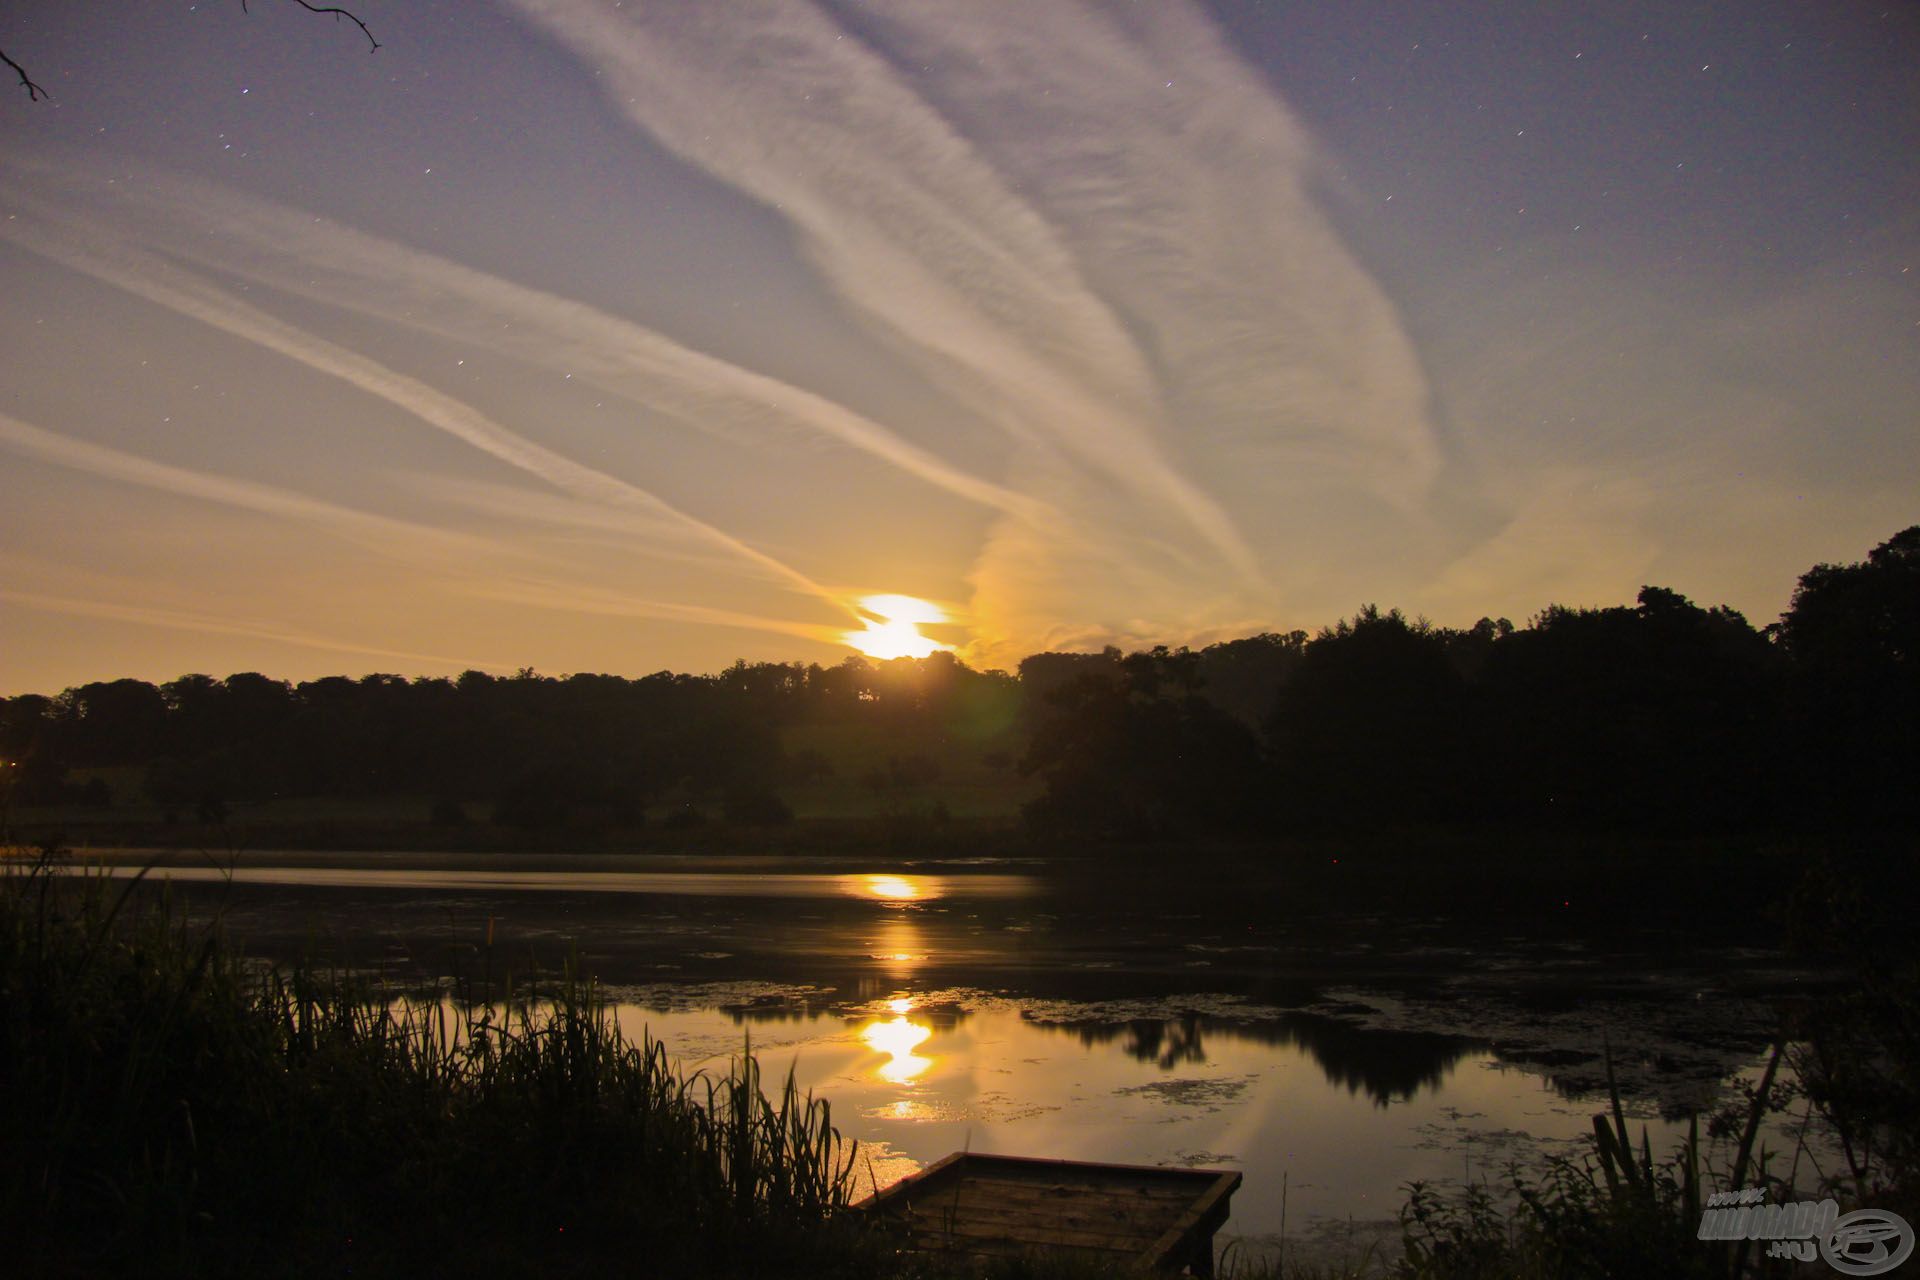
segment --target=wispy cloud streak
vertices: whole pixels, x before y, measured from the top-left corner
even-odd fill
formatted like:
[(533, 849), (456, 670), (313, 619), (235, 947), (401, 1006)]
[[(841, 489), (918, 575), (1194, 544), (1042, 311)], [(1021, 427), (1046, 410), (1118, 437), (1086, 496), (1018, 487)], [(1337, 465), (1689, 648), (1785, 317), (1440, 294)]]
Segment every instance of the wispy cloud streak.
[(167, 255), (416, 330), (434, 333), (578, 377), (581, 381), (697, 428), (723, 423), (736, 432), (806, 431), (850, 447), (961, 498), (1040, 523), (1059, 520), (1046, 502), (972, 474), (910, 442), (899, 433), (821, 395), (685, 346), (661, 333), (587, 305), (275, 203), (135, 166), (133, 178), (105, 183), (29, 161), (43, 185), (61, 187), (72, 203), (60, 206), (22, 192), (11, 197), (38, 213), (57, 241), (87, 207), (104, 209), (111, 236), (120, 243), (147, 243)]
[(611, 588), (571, 583), (558, 583), (508, 577), (475, 585), (468, 591), (472, 596), (525, 606), (614, 617), (655, 619), (783, 635), (829, 644), (838, 643), (845, 628), (796, 622), (733, 610), (649, 598)]
[(1130, 635), (1140, 590), (1190, 626), (1277, 613), (1300, 539), (1315, 532), (1305, 504), (1339, 491), (1415, 520), (1440, 461), (1423, 372), (1391, 306), (1307, 194), (1315, 160), (1310, 138), (1194, 8), (1176, 2), (1133, 8), (1005, 3), (862, 9), (776, 0), (722, 9), (625, 6), (598, 0), (515, 0), (595, 71), (611, 104), (659, 141), (787, 218), (822, 276), (854, 312), (951, 395), (1017, 442), (1008, 483), (1061, 506), (1084, 536), (1079, 547), (1004, 520), (994, 527), (971, 572), (981, 625), (1013, 644), (1065, 625)]
[(1147, 424), (1158, 397), (1146, 360), (1111, 309), (1093, 292), (1041, 213), (1008, 188), (998, 173), (872, 50), (809, 5), (786, 3), (644, 12), (595, 3), (524, 0), (520, 4), (602, 73), (609, 92), (631, 117), (670, 147), (778, 209), (793, 222), (822, 271), (854, 307), (868, 316), (948, 389), (1015, 436), (1065, 451), (1145, 503), (1174, 510), (1244, 576), (1258, 578), (1255, 561), (1226, 514), (1173, 465)]
[(387, 658), (412, 664), (500, 671), (516, 669), (510, 664), (375, 646), (329, 637), (267, 621), (239, 619), (190, 611), (4, 589), (0, 587), (0, 600), (38, 611), (205, 634), (234, 636), (329, 652)]
[(461, 401), (363, 355), (287, 323), (211, 284), (190, 279), (158, 258), (121, 246), (84, 246), (37, 231), (16, 219), (0, 224), (0, 236), (58, 262), (355, 386), (400, 408), (434, 428), (577, 497), (653, 517), (664, 528), (701, 538), (761, 570), (768, 576), (843, 609), (838, 595), (797, 569), (631, 483), (579, 463), (496, 422)]
[(0, 413), (0, 448), (37, 461), (119, 482), (323, 527), (339, 536), (382, 553), (416, 561), (429, 552), (443, 557), (472, 556), (481, 551), (499, 549), (483, 540), (421, 524), (368, 513), (265, 484), (186, 469), (52, 432)]
[[(530, 577), (524, 570), (500, 570), (503, 562), (528, 559), (510, 545), (359, 511), (265, 484), (189, 470), (50, 432), (0, 413), (0, 448), (25, 458), (117, 482), (313, 525), (391, 557), (420, 563), (430, 551), (442, 554), (435, 564), (443, 589), (468, 597), (580, 614), (651, 619), (748, 630), (835, 644), (843, 628), (642, 596), (586, 581)], [(0, 593), (0, 597), (40, 609), (189, 630), (285, 641), (315, 648), (445, 663), (444, 657), (325, 639), (301, 631), (195, 613), (24, 592)], [(591, 521), (591, 509), (556, 504), (545, 515)], [(632, 532), (617, 509), (605, 512), (601, 528)], [(494, 566), (483, 574), (474, 566)]]
[[(801, 431), (995, 513), (968, 553), (973, 656), (997, 661), (1046, 644), (1179, 642), (1297, 613), (1302, 586), (1334, 577), (1356, 552), (1330, 545), (1329, 512), (1360, 512), (1342, 525), (1398, 523), (1414, 541), (1441, 458), (1422, 369), (1387, 297), (1343, 244), (1310, 193), (1318, 159), (1310, 136), (1197, 9), (1179, 0), (1125, 8), (995, 0), (936, 8), (756, 0), (725, 6), (643, 6), (600, 0), (508, 0), (593, 72), (609, 106), (662, 145), (786, 222), (819, 283), (868, 336), (920, 374), (955, 410), (1002, 433), (1004, 473), (977, 475), (901, 429), (816, 392), (687, 346), (646, 324), (270, 201), (131, 164), (113, 177), (23, 155), (32, 182), (4, 194), (0, 238), (368, 393), (554, 490), (538, 495), (446, 477), (417, 476), (417, 491), (482, 512), (617, 541), (658, 558), (730, 561), (738, 571), (845, 610), (833, 573), (723, 517), (703, 518), (684, 485), (596, 468), (553, 429), (517, 431), (354, 336), (325, 336), (290, 319), (287, 297), (508, 356), (741, 445), (740, 465), (764, 468), (755, 441)], [(573, 588), (509, 587), (531, 603), (734, 626), (819, 638), (814, 623), (670, 602), (610, 580), (603, 598)], [(810, 488), (830, 490), (833, 455), (811, 455)], [(821, 519), (859, 518), (865, 506), (853, 495)]]

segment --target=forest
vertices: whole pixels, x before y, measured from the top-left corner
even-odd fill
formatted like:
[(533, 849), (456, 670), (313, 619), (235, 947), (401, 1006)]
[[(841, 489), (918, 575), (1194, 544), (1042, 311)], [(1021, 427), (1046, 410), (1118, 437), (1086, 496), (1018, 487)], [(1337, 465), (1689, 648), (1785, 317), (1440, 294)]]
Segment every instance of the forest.
[(1650, 585), (1629, 606), (1544, 608), (1524, 625), (1484, 618), (1461, 630), (1371, 606), (1316, 633), (1263, 634), (1195, 649), (1033, 654), (1013, 672), (973, 670), (949, 654), (879, 663), (856, 655), (836, 665), (739, 662), (716, 675), (464, 674), (452, 679), (376, 674), (292, 683), (255, 673), (186, 676), (160, 685), (124, 678), (0, 700), (0, 791), (9, 820), (145, 809), (174, 824), (215, 823), (244, 807), (297, 796), (416, 802), (420, 821), (449, 826), (480, 822), (527, 832), (603, 827), (782, 826), (814, 811), (792, 801), (832, 785), (875, 812), (949, 819), (940, 779), (974, 778), (1035, 836), (1102, 840), (1247, 839), (1336, 827), (1425, 828), (1503, 824), (1532, 829), (1675, 834), (1804, 829), (1900, 830), (1920, 811), (1920, 526), (1911, 527), (1852, 564), (1819, 564), (1801, 576), (1785, 615), (1767, 626)]

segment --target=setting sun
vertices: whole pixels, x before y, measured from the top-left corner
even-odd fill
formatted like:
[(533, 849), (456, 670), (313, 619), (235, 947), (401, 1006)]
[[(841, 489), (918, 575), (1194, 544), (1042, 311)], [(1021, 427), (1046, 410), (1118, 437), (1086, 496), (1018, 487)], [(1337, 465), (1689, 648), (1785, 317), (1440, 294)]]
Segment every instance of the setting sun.
[(877, 594), (864, 597), (857, 602), (864, 619), (864, 630), (843, 632), (845, 642), (865, 655), (883, 660), (903, 657), (922, 658), (953, 647), (922, 634), (919, 629), (920, 624), (939, 624), (949, 621), (945, 611), (928, 601), (900, 594)]

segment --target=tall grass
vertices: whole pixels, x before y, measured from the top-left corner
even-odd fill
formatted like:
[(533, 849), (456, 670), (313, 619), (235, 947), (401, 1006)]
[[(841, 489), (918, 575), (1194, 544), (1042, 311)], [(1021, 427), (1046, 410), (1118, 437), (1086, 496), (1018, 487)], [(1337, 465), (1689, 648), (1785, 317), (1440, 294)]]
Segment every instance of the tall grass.
[(1653, 1275), (1718, 1280), (1791, 1274), (1792, 1262), (1761, 1257), (1766, 1246), (1747, 1241), (1701, 1241), (1699, 1233), (1708, 1192), (1762, 1188), (1776, 1203), (1812, 1196), (1772, 1170), (1776, 1157), (1759, 1140), (1764, 1120), (1780, 1106), (1775, 1081), (1786, 1047), (1777, 1041), (1757, 1086), (1744, 1099), (1715, 1117), (1713, 1126), (1737, 1141), (1722, 1168), (1712, 1168), (1700, 1138), (1698, 1117), (1690, 1118), (1686, 1138), (1665, 1161), (1656, 1161), (1644, 1125), (1637, 1151), (1630, 1137), (1609, 1050), (1606, 1063), (1608, 1109), (1593, 1116), (1589, 1153), (1581, 1158), (1553, 1157), (1539, 1176), (1512, 1168), (1506, 1197), (1480, 1182), (1445, 1196), (1424, 1183), (1412, 1183), (1401, 1216), (1404, 1252), (1397, 1274), (1412, 1280), (1522, 1280)]
[(226, 1275), (601, 1274), (681, 1275), (870, 1273), (883, 1260), (844, 1223), (855, 1153), (834, 1131), (826, 1102), (800, 1095), (790, 1074), (774, 1099), (762, 1092), (759, 1064), (744, 1052), (724, 1077), (678, 1072), (661, 1043), (626, 1040), (589, 984), (570, 973), (536, 1000), (404, 995), (336, 970), (250, 964), (210, 926), (189, 922), (156, 886), (66, 871), (51, 848), (0, 870), (0, 1230), (31, 1247), (15, 1255), (29, 1273)]

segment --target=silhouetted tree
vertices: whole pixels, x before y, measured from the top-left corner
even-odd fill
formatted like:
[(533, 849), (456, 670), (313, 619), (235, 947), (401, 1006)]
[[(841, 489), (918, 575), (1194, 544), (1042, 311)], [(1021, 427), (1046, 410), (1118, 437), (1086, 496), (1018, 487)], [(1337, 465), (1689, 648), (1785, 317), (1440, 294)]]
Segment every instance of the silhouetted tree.
[(1021, 771), (1044, 779), (1046, 792), (1026, 807), (1026, 818), (1036, 829), (1064, 834), (1130, 838), (1226, 832), (1250, 828), (1263, 814), (1258, 738), (1244, 724), (1199, 696), (1197, 655), (1163, 648), (1115, 660), (1120, 678), (1114, 678), (1106, 664), (1091, 666), (1073, 681), (1053, 689), (1039, 715)]
[(16, 762), (40, 750), (46, 729), (54, 714), (54, 699), (43, 695), (24, 694), (0, 700), (0, 759)]
[(1751, 824), (1768, 812), (1774, 661), (1766, 642), (1736, 610), (1700, 608), (1670, 589), (1646, 587), (1636, 607), (1578, 610), (1555, 606), (1490, 650), (1485, 669), (1486, 699), (1492, 711), (1490, 783), (1502, 812), (1526, 819), (1602, 828), (1681, 829)]
[(1279, 689), (1292, 677), (1304, 655), (1309, 634), (1298, 630), (1283, 634), (1266, 633), (1208, 646), (1199, 652), (1200, 693), (1205, 699), (1255, 728), (1263, 728), (1274, 708)]
[(1018, 676), (1026, 710), (1030, 717), (1041, 716), (1056, 691), (1089, 677), (1117, 682), (1123, 679), (1121, 651), (1117, 647), (1109, 646), (1097, 654), (1047, 652), (1031, 655), (1019, 662)]
[(1798, 775), (1798, 801), (1805, 816), (1823, 823), (1900, 823), (1910, 830), (1920, 808), (1920, 664), (1920, 527), (1915, 525), (1876, 547), (1863, 563), (1816, 566), (1803, 575), (1776, 635), (1791, 664), (1788, 722)]
[(106, 682), (96, 682), (68, 689), (56, 700), (51, 728), (59, 759), (70, 768), (138, 764), (150, 758), (162, 746), (167, 723), (167, 706), (161, 691), (149, 683), (128, 678)]
[(1466, 684), (1448, 658), (1444, 635), (1423, 621), (1410, 622), (1397, 610), (1383, 614), (1372, 604), (1309, 642), (1291, 680), (1283, 687), (1268, 729), (1279, 786), (1291, 813), (1322, 822), (1362, 817), (1369, 821), (1427, 821), (1467, 815), (1477, 807), (1468, 766), (1473, 746)]

